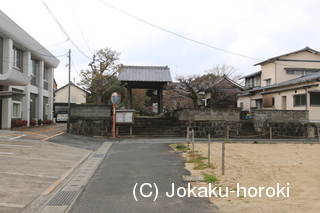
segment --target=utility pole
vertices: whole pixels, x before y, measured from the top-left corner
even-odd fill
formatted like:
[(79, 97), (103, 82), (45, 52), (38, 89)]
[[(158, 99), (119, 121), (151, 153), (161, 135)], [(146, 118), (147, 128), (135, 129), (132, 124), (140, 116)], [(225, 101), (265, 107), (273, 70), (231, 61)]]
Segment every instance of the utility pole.
[(68, 113), (67, 128), (67, 133), (70, 133), (70, 110), (71, 106), (70, 101), (70, 94), (71, 92), (70, 87), (71, 71), (71, 51), (69, 48), (68, 55), (69, 62), (68, 65)]

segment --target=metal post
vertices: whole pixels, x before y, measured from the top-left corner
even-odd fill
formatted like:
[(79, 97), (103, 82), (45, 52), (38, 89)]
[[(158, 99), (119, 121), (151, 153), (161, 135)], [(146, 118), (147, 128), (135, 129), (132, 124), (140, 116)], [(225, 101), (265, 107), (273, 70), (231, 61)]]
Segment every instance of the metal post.
[(189, 133), (190, 135), (189, 131), (189, 127), (187, 127), (187, 131), (186, 140), (189, 144)]
[(192, 151), (194, 154), (195, 149), (194, 151), (194, 129), (192, 129)]
[(221, 165), (222, 175), (226, 174), (225, 173), (225, 164), (224, 166), (225, 162), (225, 143), (223, 140), (222, 145), (222, 150), (221, 159), (222, 157), (221, 161)]
[(229, 126), (225, 127), (227, 128), (226, 137), (229, 141)]
[(210, 161), (210, 149), (211, 151), (210, 146), (211, 137), (209, 133), (208, 135), (208, 166), (210, 169), (210, 164), (211, 166)]
[(70, 113), (71, 115), (70, 111), (71, 105), (70, 100), (71, 90), (70, 88), (71, 84), (70, 86), (71, 70), (71, 51), (69, 48), (68, 55), (69, 62), (68, 65), (68, 113), (67, 128), (67, 133), (70, 133)]
[(269, 131), (270, 140), (272, 140), (272, 126), (271, 128), (270, 126)]
[(113, 105), (113, 117), (112, 121), (113, 119), (112, 126), (112, 137), (115, 138), (116, 136), (116, 123), (115, 125), (116, 121), (115, 123), (116, 115), (116, 107), (115, 106), (117, 105), (113, 104), (112, 107)]

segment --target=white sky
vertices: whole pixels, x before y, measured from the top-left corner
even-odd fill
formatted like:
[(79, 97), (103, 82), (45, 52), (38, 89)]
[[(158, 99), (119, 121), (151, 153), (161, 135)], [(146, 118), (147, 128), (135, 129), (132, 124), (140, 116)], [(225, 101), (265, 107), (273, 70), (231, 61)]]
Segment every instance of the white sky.
[[(150, 22), (178, 33), (209, 44), (215, 46), (260, 59), (264, 59), (299, 49), (309, 46), (320, 51), (320, 29), (317, 24), (320, 19), (320, 1), (316, 0), (240, 0), (141, 0), (103, 0), (113, 5)], [(237, 68), (239, 74), (247, 74), (254, 71), (258, 71), (259, 67), (252, 66), (256, 61), (228, 54), (187, 41), (137, 21), (101, 4), (98, 0), (45, 0), (47, 4), (73, 40), (88, 55), (92, 55), (93, 50), (108, 47), (121, 53), (120, 63), (134, 65), (168, 65), (171, 69), (172, 76), (198, 74), (218, 64), (227, 64)], [(65, 42), (66, 38), (45, 8), (41, 0), (0, 0), (0, 9), (55, 55), (59, 55), (67, 52), (71, 47), (73, 63), (72, 77), (79, 81), (79, 70), (87, 68), (88, 59), (80, 54), (69, 42)], [(55, 71), (55, 77), (59, 87), (67, 83), (67, 58), (63, 57), (59, 66)]]

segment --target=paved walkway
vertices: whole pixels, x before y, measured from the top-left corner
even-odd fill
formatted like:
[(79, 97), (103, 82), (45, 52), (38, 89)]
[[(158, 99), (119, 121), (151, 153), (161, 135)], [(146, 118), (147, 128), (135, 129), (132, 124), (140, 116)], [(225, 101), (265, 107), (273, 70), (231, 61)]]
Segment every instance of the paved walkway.
[[(178, 155), (170, 150), (168, 144), (160, 143), (114, 143), (109, 151), (107, 156), (102, 163), (71, 210), (74, 213), (85, 213), (89, 212), (102, 213), (108, 212), (117, 213), (129, 213), (172, 212), (199, 213), (210, 212), (215, 212), (212, 205), (207, 199), (193, 198), (167, 198), (164, 193), (170, 190), (173, 182), (177, 185), (186, 187), (186, 183), (182, 182), (182, 175), (187, 175), (188, 173), (184, 168), (184, 163), (182, 158)], [(159, 199), (154, 203), (150, 198), (141, 200), (138, 202), (135, 201), (132, 193), (135, 183), (145, 183), (143, 182), (156, 183), (159, 189)]]
[(84, 157), (89, 155), (90, 151), (82, 149), (56, 144), (37, 140), (4, 140), (0, 139), (0, 208), (0, 212), (11, 213), (21, 212), (21, 210), (29, 204), (32, 200), (36, 198), (45, 191), (49, 191), (54, 188), (53, 185), (63, 177), (71, 172), (74, 167), (79, 164)]
[(46, 140), (55, 135), (64, 133), (66, 128), (66, 124), (56, 124), (54, 125), (46, 125), (27, 128), (16, 129), (12, 130), (0, 130), (0, 140), (17, 140), (21, 139), (34, 140)]

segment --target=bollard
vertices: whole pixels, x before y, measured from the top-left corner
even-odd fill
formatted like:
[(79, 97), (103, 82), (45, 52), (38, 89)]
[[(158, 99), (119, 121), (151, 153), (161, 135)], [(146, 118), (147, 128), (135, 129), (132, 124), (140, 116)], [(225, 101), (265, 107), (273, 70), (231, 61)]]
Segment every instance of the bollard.
[(211, 136), (212, 135), (208, 134), (208, 165), (209, 169), (211, 164), (210, 163), (210, 149), (211, 151), (210, 146)]
[(224, 166), (225, 162), (225, 141), (223, 141), (222, 144), (222, 148), (221, 152), (222, 150), (221, 159), (222, 157), (221, 162), (221, 170), (223, 176), (225, 173), (225, 164)]
[(229, 133), (230, 129), (229, 131), (229, 126), (227, 126), (226, 135), (226, 137), (229, 141), (229, 136), (230, 138)]
[(194, 154), (195, 149), (194, 151), (194, 129), (192, 129), (192, 151)]
[(186, 141), (189, 142), (189, 133), (190, 135), (189, 131), (189, 127), (187, 127), (187, 130)]

